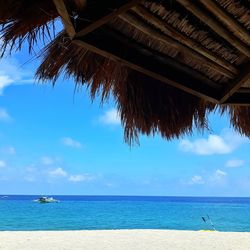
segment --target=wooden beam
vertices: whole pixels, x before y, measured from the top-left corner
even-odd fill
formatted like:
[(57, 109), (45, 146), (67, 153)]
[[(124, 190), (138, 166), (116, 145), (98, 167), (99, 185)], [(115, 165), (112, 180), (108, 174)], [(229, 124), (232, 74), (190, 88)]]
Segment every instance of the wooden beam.
[(250, 57), (250, 51), (249, 47), (239, 40), (230, 32), (222, 26), (220, 22), (213, 18), (204, 11), (202, 9), (198, 8), (196, 4), (193, 1), (189, 0), (177, 0), (177, 1), (193, 14), (200, 19), (203, 23), (207, 25), (213, 30), (220, 36), (224, 38), (226, 40), (233, 46), (248, 57)]
[[(102, 28), (86, 35), (79, 40), (73, 40), (73, 42), (88, 49), (93, 52), (115, 61), (123, 65), (162, 82), (204, 99), (213, 102), (218, 103), (216, 96), (219, 86), (215, 83), (197, 72), (177, 62), (172, 58), (166, 56), (156, 51), (130, 40), (125, 36), (115, 31), (102, 27)], [(112, 46), (110, 46), (110, 41), (112, 41)]]
[(75, 29), (71, 21), (69, 14), (68, 15), (68, 10), (65, 4), (64, 0), (53, 0), (54, 3), (58, 12), (62, 19), (62, 21), (64, 25), (66, 31), (71, 38), (73, 38), (75, 35), (76, 34)]
[(222, 106), (227, 105), (244, 106), (250, 106), (250, 93), (235, 93), (234, 95), (227, 99), (225, 103), (221, 104)]
[[(119, 16), (119, 18), (133, 26), (137, 29), (151, 37), (159, 41), (168, 47), (172, 47), (181, 52), (188, 55), (192, 58), (193, 58), (197, 60), (201, 63), (205, 65), (219, 73), (224, 75), (230, 78), (234, 78), (236, 73), (238, 73), (237, 69), (231, 65), (230, 66), (230, 70), (211, 60), (205, 56), (204, 56), (195, 50), (192, 49), (191, 46), (186, 46), (181, 43), (177, 40), (174, 39), (178, 38), (178, 35), (174, 36), (173, 32), (172, 35), (168, 36), (157, 30), (153, 28), (136, 17), (128, 13), (124, 13), (124, 14)], [(148, 16), (148, 20), (153, 23), (153, 22), (150, 16)], [(194, 42), (190, 41), (191, 45)], [(179, 33), (175, 31), (174, 33)], [(232, 71), (233, 68), (233, 73)]]
[[(113, 7), (114, 10), (110, 13), (105, 15), (105, 12), (106, 10), (111, 8), (111, 6), (107, 6), (107, 9), (105, 9), (103, 14), (103, 16), (101, 12), (101, 17), (98, 18), (100, 19), (95, 19), (98, 17), (94, 15), (92, 18), (92, 22), (89, 23), (89, 21), (78, 33), (77, 31), (76, 37), (80, 37), (85, 35), (93, 31), (111, 20), (117, 16), (127, 11), (142, 1), (140, 0), (127, 0), (125, 1), (117, 1), (116, 5), (114, 6)], [(88, 9), (86, 9), (85, 12), (88, 12)], [(104, 1), (108, 2), (106, 0)], [(103, 1), (105, 0), (101, 0)], [(118, 7), (117, 5), (118, 3)]]
[(220, 103), (223, 103), (227, 101), (227, 99), (231, 97), (239, 88), (245, 84), (249, 84), (250, 86), (250, 64), (247, 64), (242, 71), (242, 72), (234, 81), (229, 84), (223, 92), (222, 96), (220, 99)]
[(73, 0), (73, 1), (76, 6), (78, 11), (83, 11), (86, 6), (87, 6), (87, 0)]
[(241, 38), (244, 42), (249, 43), (250, 41), (250, 33), (234, 19), (225, 11), (214, 1), (210, 0), (200, 0), (201, 3), (223, 23), (236, 35)]
[(238, 89), (237, 92), (238, 93), (249, 93), (250, 95), (250, 88), (244, 87), (242, 87)]

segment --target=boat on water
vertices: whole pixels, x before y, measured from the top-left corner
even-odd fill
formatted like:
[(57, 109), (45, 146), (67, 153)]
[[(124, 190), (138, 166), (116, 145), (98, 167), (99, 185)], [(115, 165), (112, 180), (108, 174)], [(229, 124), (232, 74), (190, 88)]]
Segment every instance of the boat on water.
[(42, 196), (44, 197), (41, 197), (36, 200), (34, 200), (34, 202), (43, 203), (57, 203), (60, 201), (58, 200), (57, 200), (52, 197)]

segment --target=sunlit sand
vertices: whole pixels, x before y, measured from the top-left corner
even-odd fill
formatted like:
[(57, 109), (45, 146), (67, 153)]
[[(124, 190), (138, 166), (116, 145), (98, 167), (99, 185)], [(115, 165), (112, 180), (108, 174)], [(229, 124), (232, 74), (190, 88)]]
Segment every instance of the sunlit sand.
[(179, 250), (202, 250), (206, 249), (221, 250), (245, 250), (250, 249), (250, 233), (218, 232), (191, 231), (161, 230), (97, 230), (89, 231), (86, 230), (82, 231), (44, 231), (10, 232), (0, 232), (0, 249), (28, 249), (37, 250), (58, 249), (62, 250), (67, 249), (82, 249), (86, 250), (91, 249), (102, 250), (107, 249), (132, 250), (130, 249), (143, 250), (147, 249), (158, 250), (164, 250), (168, 249)]

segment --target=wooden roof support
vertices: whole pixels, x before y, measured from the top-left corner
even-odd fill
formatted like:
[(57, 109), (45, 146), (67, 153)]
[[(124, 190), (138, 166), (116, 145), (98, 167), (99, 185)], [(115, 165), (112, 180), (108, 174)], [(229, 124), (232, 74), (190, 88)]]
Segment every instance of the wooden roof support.
[(250, 106), (250, 93), (235, 93), (234, 95), (230, 97), (222, 104), (221, 103), (222, 107), (224, 105), (229, 105), (246, 106)]
[(78, 11), (82, 11), (86, 6), (87, 4), (87, 0), (73, 0), (73, 1), (77, 7)]
[[(142, 1), (140, 0), (127, 0), (123, 1), (119, 0), (120, 1), (117, 1), (115, 6), (112, 8), (116, 9), (114, 10), (110, 13), (106, 15), (103, 13), (99, 19), (95, 19), (97, 18), (94, 12), (92, 18), (94, 21), (86, 24), (86, 26), (78, 32), (77, 31), (76, 37), (80, 37), (85, 35), (93, 31), (111, 20), (117, 16), (127, 11)], [(89, 12), (90, 12), (87, 8), (85, 11), (86, 13)], [(106, 7), (109, 9), (112, 7), (108, 6)], [(105, 12), (107, 9), (103, 11)], [(103, 1), (104, 1), (104, 0), (100, 0)], [(105, 0), (106, 1), (107, 3), (107, 0)]]
[[(220, 99), (220, 103), (224, 103), (227, 102), (228, 99), (230, 99), (230, 97), (234, 95), (234, 93), (238, 91), (242, 85), (243, 86), (245, 84), (250, 84), (250, 64), (247, 64), (242, 72), (232, 83), (228, 85), (224, 91), (221, 98)], [(250, 103), (250, 98), (249, 101)]]
[(250, 33), (243, 27), (225, 11), (214, 1), (210, 0), (200, 0), (201, 3), (212, 13), (223, 23), (232, 31), (234, 32), (234, 34), (241, 38), (244, 41), (249, 43), (250, 41)]
[(53, 0), (54, 3), (58, 12), (62, 19), (63, 24), (64, 24), (65, 29), (69, 36), (72, 38), (75, 36), (76, 32), (74, 27), (71, 21), (70, 17), (68, 13), (68, 10), (65, 4), (64, 0)]
[[(156, 79), (162, 82), (212, 102), (218, 103), (217, 98), (214, 96), (218, 91), (219, 86), (215, 83), (197, 72), (188, 67), (177, 62), (173, 59), (162, 54), (154, 50), (148, 48), (129, 39), (125, 36), (113, 30), (102, 27), (102, 28), (86, 35), (78, 40), (72, 40), (77, 44), (86, 48), (93, 52), (101, 55), (122, 64), (127, 67), (140, 72), (148, 76)], [(112, 40), (112, 46), (110, 46), (110, 40)], [(217, 88), (214, 87), (215, 84)]]
[(164, 32), (164, 34), (155, 30), (148, 25), (144, 25), (141, 21), (137, 21), (136, 17), (134, 17), (128, 13), (118, 16), (122, 19), (127, 22), (128, 22), (136, 28), (150, 36), (154, 36), (154, 38), (160, 41), (168, 46), (174, 47), (179, 50), (188, 54), (192, 57), (216, 71), (230, 78), (234, 78), (238, 71), (235, 67), (225, 60), (215, 55), (211, 52), (203, 47), (199, 44), (186, 37), (177, 31), (169, 25), (163, 21), (159, 19), (149, 12), (144, 8), (139, 6), (132, 9), (137, 13), (137, 14), (147, 20), (151, 23), (157, 28)]
[(203, 23), (207, 25), (212, 29), (220, 36), (224, 38), (226, 40), (241, 52), (247, 56), (248, 57), (250, 57), (250, 49), (244, 43), (239, 40), (232, 34), (226, 29), (222, 26), (220, 22), (213, 18), (204, 11), (197, 7), (197, 6), (193, 1), (189, 0), (176, 0), (188, 10), (200, 19)]
[(250, 88), (244, 87), (242, 87), (238, 89), (237, 92), (238, 93), (249, 93), (250, 95)]

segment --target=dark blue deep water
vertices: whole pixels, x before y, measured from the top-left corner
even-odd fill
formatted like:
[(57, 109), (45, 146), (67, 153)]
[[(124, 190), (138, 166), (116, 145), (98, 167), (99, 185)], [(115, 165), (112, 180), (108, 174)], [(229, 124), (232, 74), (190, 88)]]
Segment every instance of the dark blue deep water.
[(208, 219), (206, 224), (201, 218), (209, 215), (216, 229), (220, 231), (246, 231), (250, 232), (250, 198), (220, 198), (176, 197), (149, 197), (127, 196), (52, 196), (62, 202), (58, 203), (42, 204), (32, 202), (39, 196), (9, 196), (6, 198), (0, 198), (0, 230), (63, 230), (106, 229), (164, 229), (191, 230), (212, 229)]

